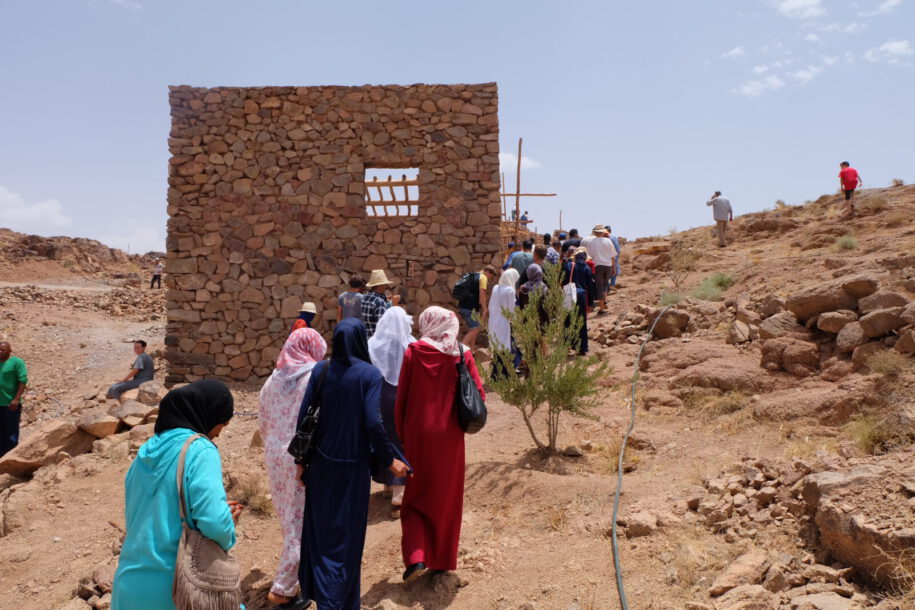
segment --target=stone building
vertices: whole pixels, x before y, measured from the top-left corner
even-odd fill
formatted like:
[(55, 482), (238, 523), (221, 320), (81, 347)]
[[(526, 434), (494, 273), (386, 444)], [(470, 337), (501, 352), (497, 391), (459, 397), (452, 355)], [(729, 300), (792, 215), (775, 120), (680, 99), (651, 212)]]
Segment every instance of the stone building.
[[(166, 274), (168, 309), (166, 340), (167, 383), (182, 382), (212, 376), (243, 380), (267, 377), (304, 299), (316, 302), (319, 312), (318, 330), (328, 333), (336, 317), (336, 297), (353, 273), (367, 277), (370, 269), (386, 269), (389, 278), (405, 290), (408, 308), (415, 312), (429, 304), (451, 305), (450, 288), (462, 272), (478, 269), (498, 257), (500, 216), (497, 96), (496, 83), (473, 85), (364, 86), (356, 87), (170, 88), (171, 116)], [(404, 206), (381, 205), (371, 197), (384, 189), (366, 185), (366, 172), (376, 168), (415, 168), (415, 179), (408, 181), (419, 192)]]

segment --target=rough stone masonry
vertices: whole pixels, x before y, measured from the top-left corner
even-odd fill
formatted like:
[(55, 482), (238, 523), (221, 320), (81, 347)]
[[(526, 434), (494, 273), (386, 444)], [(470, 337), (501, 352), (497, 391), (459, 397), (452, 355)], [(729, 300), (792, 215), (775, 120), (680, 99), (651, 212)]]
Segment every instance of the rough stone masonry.
[[(166, 337), (167, 384), (214, 376), (242, 380), (267, 377), (303, 300), (315, 301), (319, 310), (319, 328), (327, 333), (336, 317), (336, 297), (353, 273), (366, 276), (371, 269), (386, 269), (391, 280), (406, 288), (408, 308), (414, 312), (429, 304), (451, 304), (450, 287), (463, 271), (477, 270), (498, 257), (500, 216), (497, 96), (496, 83), (471, 85), (221, 88), (170, 87), (171, 118), (166, 272), (168, 317)], [(418, 168), (419, 202), (417, 216), (370, 216), (364, 199), (366, 168)]]

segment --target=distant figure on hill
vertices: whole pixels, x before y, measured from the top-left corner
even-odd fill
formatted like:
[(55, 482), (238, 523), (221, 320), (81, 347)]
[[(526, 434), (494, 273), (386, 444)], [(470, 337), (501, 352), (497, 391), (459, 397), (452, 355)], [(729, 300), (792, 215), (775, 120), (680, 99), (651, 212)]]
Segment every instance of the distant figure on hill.
[(137, 356), (130, 370), (124, 378), (110, 386), (106, 394), (107, 398), (119, 399), (122, 393), (132, 389), (138, 388), (141, 384), (154, 378), (154, 363), (151, 357), (145, 351), (148, 344), (142, 340), (136, 340), (133, 345), (134, 352)]
[(21, 358), (11, 356), (11, 344), (3, 340), (0, 344), (0, 458), (18, 445), (19, 431), (21, 415), (21, 397), (28, 382), (26, 365)]
[(733, 214), (731, 205), (728, 199), (723, 197), (720, 191), (716, 191), (712, 197), (706, 203), (707, 206), (712, 206), (713, 210), (713, 217), (716, 222), (719, 241), (718, 247), (727, 247), (726, 234), (728, 222), (733, 220)]
[(852, 217), (855, 213), (854, 198), (855, 190), (860, 186), (864, 185), (857, 170), (851, 167), (848, 161), (844, 161), (840, 163), (840, 171), (838, 175), (840, 183), (840, 188), (844, 191), (844, 195), (848, 211), (848, 216)]
[(152, 276), (150, 282), (150, 289), (153, 289), (155, 284), (159, 288), (161, 288), (161, 277), (164, 270), (164, 264), (162, 264), (161, 259), (156, 259), (153, 267), (153, 271)]
[(528, 215), (528, 211), (526, 211), (521, 215), (520, 221), (523, 225), (529, 222)]

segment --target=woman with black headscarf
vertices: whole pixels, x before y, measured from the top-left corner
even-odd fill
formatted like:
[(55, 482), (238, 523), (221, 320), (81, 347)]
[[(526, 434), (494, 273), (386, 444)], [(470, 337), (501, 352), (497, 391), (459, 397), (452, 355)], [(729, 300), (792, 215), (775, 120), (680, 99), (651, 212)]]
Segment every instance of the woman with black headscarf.
[(362, 322), (353, 317), (341, 321), (334, 329), (331, 360), (320, 363), (313, 369), (298, 418), (301, 423), (325, 367), (329, 367), (320, 392), (321, 408), (315, 435), (316, 450), (301, 478), (306, 488), (299, 576), (302, 597), (314, 600), (319, 609), (356, 610), (360, 609), (360, 581), (361, 563), (367, 524), (372, 461), (399, 477), (407, 476), (407, 467), (396, 448), (389, 442), (381, 416), (380, 405), (383, 376), (370, 362), (366, 331)]
[(233, 416), (233, 398), (228, 388), (218, 380), (201, 380), (170, 392), (161, 400), (154, 436), (142, 445), (126, 476), (125, 485), (126, 536), (122, 548), (112, 592), (112, 610), (173, 609), (172, 586), (179, 541), (182, 533), (176, 480), (178, 457), (186, 441), (194, 434), (204, 435), (191, 443), (187, 450), (184, 475), (185, 496), (189, 525), (227, 550), (235, 544), (235, 522), (243, 509), (239, 503), (227, 501), (222, 478), (221, 460), (216, 446), (212, 442)]

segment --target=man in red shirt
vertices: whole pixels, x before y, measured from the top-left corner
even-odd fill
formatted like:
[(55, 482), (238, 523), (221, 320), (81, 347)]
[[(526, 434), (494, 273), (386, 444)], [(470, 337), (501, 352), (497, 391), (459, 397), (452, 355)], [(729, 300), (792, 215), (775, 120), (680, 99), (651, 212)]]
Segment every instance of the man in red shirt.
[(849, 212), (849, 216), (854, 216), (855, 212), (854, 201), (854, 194), (857, 187), (863, 185), (859, 173), (846, 161), (840, 162), (840, 171), (838, 175), (840, 180), (840, 188), (844, 191), (845, 199), (847, 203)]

